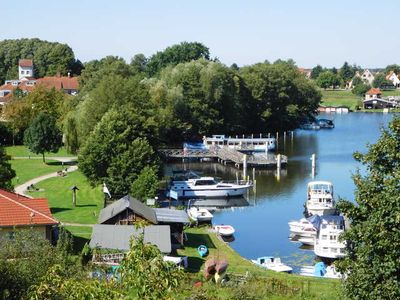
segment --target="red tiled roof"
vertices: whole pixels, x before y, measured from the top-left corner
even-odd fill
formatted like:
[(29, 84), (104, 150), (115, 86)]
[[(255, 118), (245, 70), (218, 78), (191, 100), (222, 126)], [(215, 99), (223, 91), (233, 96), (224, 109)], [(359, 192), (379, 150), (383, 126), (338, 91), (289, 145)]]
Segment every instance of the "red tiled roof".
[(53, 218), (49, 208), (47, 199), (41, 198), (35, 199), (31, 199), (21, 195), (0, 189), (0, 227), (26, 226), (35, 225), (53, 225), (58, 224), (58, 221)]
[(65, 76), (61, 77), (53, 76), (51, 77), (46, 77), (37, 79), (37, 84), (41, 84), (46, 87), (49, 88), (55, 88), (58, 90), (64, 89), (65, 90), (78, 90), (79, 86), (77, 77), (69, 77)]
[(381, 90), (378, 88), (372, 88), (366, 93), (369, 95), (373, 95), (382, 94)]
[(24, 67), (32, 67), (33, 65), (33, 61), (30, 59), (20, 59), (19, 62), (19, 66)]

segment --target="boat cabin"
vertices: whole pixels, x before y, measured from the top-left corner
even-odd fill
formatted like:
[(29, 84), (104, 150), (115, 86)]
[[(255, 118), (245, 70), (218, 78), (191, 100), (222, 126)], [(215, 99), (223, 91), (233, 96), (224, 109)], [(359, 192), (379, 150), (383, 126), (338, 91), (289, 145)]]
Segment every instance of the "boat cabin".
[(243, 136), (241, 137), (235, 136), (237, 137), (227, 137), (224, 135), (214, 135), (211, 137), (203, 137), (203, 143), (207, 149), (214, 147), (219, 147), (217, 148), (226, 147), (233, 149), (247, 151), (245, 150), (252, 151), (263, 151), (274, 150), (276, 145), (276, 138), (263, 138), (260, 134), (260, 137), (253, 137), (255, 136), (247, 137)]
[(313, 198), (322, 198), (320, 199), (327, 198), (332, 199), (333, 197), (333, 184), (327, 181), (313, 181), (308, 184), (308, 190), (307, 192), (308, 196), (308, 200), (312, 199)]
[(201, 186), (216, 185), (217, 183), (214, 179), (213, 177), (202, 177), (200, 178), (191, 180), (194, 186)]

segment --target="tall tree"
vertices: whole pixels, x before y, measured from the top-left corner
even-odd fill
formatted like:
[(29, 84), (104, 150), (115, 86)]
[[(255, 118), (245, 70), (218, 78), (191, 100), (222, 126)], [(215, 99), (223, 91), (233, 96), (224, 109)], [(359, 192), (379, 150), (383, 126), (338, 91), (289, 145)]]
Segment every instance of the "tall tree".
[(392, 65), (388, 65), (385, 69), (384, 73), (387, 75), (390, 71), (392, 71), (396, 73), (396, 75), (399, 75), (400, 73), (400, 66), (396, 64), (390, 64)]
[(348, 82), (349, 81), (353, 78), (355, 74), (355, 70), (346, 62), (345, 61), (342, 67), (341, 67), (339, 71), (339, 75), (340, 75), (344, 82)]
[(210, 59), (209, 49), (201, 43), (195, 42), (182, 42), (182, 43), (168, 47), (163, 51), (158, 52), (149, 58), (147, 65), (147, 71), (151, 77), (152, 76), (159, 72), (162, 69), (169, 65), (176, 65), (180, 63), (188, 62), (202, 58), (206, 59)]
[(78, 159), (80, 168), (90, 182), (94, 185), (106, 182), (112, 195), (123, 195), (129, 193), (132, 184), (136, 179), (145, 166), (149, 166), (157, 170), (160, 163), (158, 157), (149, 143), (147, 138), (157, 141), (155, 127), (151, 120), (141, 115), (136, 111), (127, 107), (122, 107), (118, 110), (111, 110), (106, 113), (89, 136), (80, 151)]
[(356, 186), (355, 203), (342, 200), (339, 204), (339, 209), (351, 220), (351, 226), (344, 232), (343, 239), (347, 241), (347, 255), (343, 260), (338, 262), (339, 268), (347, 276), (344, 282), (345, 293), (352, 299), (400, 299), (400, 206), (400, 117), (394, 117), (387, 129), (382, 129), (382, 135), (375, 145), (370, 145), (367, 154), (355, 153), (354, 157), (366, 167), (366, 175), (357, 172), (354, 176), (354, 181)]
[(0, 188), (11, 191), (13, 190), (12, 180), (15, 176), (16, 175), (15, 171), (11, 168), (11, 164), (9, 163), (10, 157), (5, 152), (4, 148), (0, 145)]
[(323, 66), (318, 65), (312, 69), (310, 77), (312, 78), (310, 79), (315, 79), (325, 70), (321, 67)]
[(330, 87), (333, 87), (336, 82), (336, 75), (334, 74), (330, 71), (325, 71), (321, 73), (320, 73), (318, 77), (316, 79), (316, 84), (320, 87), (324, 89), (326, 89)]
[(52, 152), (54, 153), (58, 151), (62, 144), (62, 133), (56, 124), (56, 119), (52, 115), (44, 113), (40, 113), (32, 122), (26, 130), (24, 134), (24, 144), (34, 153), (38, 154), (42, 154), (43, 162), (45, 162), (45, 152)]

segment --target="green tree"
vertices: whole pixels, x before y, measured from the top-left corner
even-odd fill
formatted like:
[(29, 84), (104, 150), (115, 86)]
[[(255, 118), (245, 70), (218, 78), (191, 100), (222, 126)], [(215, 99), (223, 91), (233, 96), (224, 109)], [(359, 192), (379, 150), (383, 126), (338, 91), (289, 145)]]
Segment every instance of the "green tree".
[(325, 70), (321, 67), (323, 66), (318, 65), (312, 69), (310, 77), (312, 78), (310, 79), (317, 79), (320, 74), (321, 73)]
[(371, 87), (370, 85), (364, 83), (360, 83), (356, 85), (355, 85), (353, 89), (352, 88), (352, 93), (361, 97), (363, 97), (365, 94)]
[(3, 189), (11, 191), (13, 190), (12, 180), (15, 176), (16, 174), (14, 170), (13, 170), (9, 161), (12, 158), (6, 154), (4, 149), (1, 145), (0, 148), (0, 188)]
[(133, 183), (131, 187), (131, 195), (139, 200), (143, 201), (149, 198), (154, 198), (157, 193), (159, 181), (158, 182), (157, 172), (152, 168), (146, 165), (143, 169), (137, 178)]
[(390, 64), (392, 65), (388, 65), (385, 69), (384, 72), (386, 75), (389, 74), (390, 71), (392, 71), (398, 75), (400, 74), (400, 66), (396, 64)]
[(320, 87), (324, 89), (334, 86), (334, 83), (336, 83), (336, 76), (330, 71), (325, 71), (321, 73), (320, 73), (316, 79), (316, 84)]
[(118, 110), (112, 110), (106, 113), (89, 136), (80, 151), (78, 159), (80, 169), (93, 185), (99, 184), (106, 181), (112, 195), (124, 195), (129, 193), (132, 184), (136, 179), (144, 167), (149, 166), (158, 170), (160, 162), (156, 154), (147, 139), (157, 140), (155, 129), (151, 120), (126, 107), (123, 107)]
[(389, 87), (393, 87), (393, 85), (391, 81), (387, 80), (385, 75), (382, 73), (380, 73), (376, 75), (372, 83), (372, 85), (373, 87), (383, 89)]
[(257, 64), (241, 68), (240, 73), (244, 81), (256, 103), (257, 116), (254, 118), (260, 121), (258, 128), (259, 132), (269, 132), (279, 130), (293, 129), (299, 126), (305, 120), (313, 117), (319, 105), (321, 99), (321, 95), (314, 83), (301, 74), (295, 66), (281, 62), (276, 64)]
[(340, 68), (339, 73), (340, 76), (344, 82), (348, 82), (349, 81), (354, 77), (355, 73), (355, 71), (352, 66), (351, 66), (346, 62), (344, 62), (343, 66)]
[(209, 50), (207, 47), (200, 43), (196, 42), (182, 42), (182, 43), (168, 47), (164, 50), (157, 53), (150, 57), (147, 63), (147, 71), (151, 77), (152, 76), (159, 72), (162, 69), (169, 65), (176, 65), (180, 63), (188, 62), (202, 58), (206, 59), (210, 59)]
[(76, 117), (71, 114), (69, 114), (66, 118), (64, 122), (64, 127), (63, 125), (65, 136), (65, 146), (68, 152), (68, 153), (77, 154), (77, 153), (79, 149), (80, 142), (79, 144), (78, 127)]
[(147, 62), (148, 61), (144, 54), (136, 54), (132, 59), (130, 65), (135, 73), (138, 73), (143, 72), (146, 70)]
[(399, 265), (400, 257), (400, 177), (400, 119), (397, 115), (389, 124), (388, 129), (383, 129), (380, 139), (374, 144), (370, 145), (367, 154), (355, 153), (354, 157), (366, 167), (365, 174), (358, 172), (354, 175), (354, 181), (356, 186), (355, 203), (343, 200), (339, 202), (339, 209), (351, 220), (351, 225), (343, 235), (343, 239), (347, 241), (347, 256), (342, 260), (338, 262), (339, 269), (347, 275), (344, 286), (347, 297), (355, 299), (400, 299), (400, 269)]
[(44, 113), (40, 113), (32, 122), (26, 130), (24, 134), (24, 143), (32, 152), (37, 154), (41, 153), (43, 157), (43, 162), (45, 162), (45, 152), (51, 152), (56, 153), (62, 145), (62, 134), (56, 125), (56, 119), (52, 116), (48, 114)]

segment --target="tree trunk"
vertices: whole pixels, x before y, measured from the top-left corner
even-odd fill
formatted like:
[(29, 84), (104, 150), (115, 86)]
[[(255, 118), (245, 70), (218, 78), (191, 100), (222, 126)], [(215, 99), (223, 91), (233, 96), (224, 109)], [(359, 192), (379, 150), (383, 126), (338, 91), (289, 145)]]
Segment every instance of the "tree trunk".
[(43, 159), (43, 163), (45, 163), (45, 155), (43, 151), (42, 155)]

